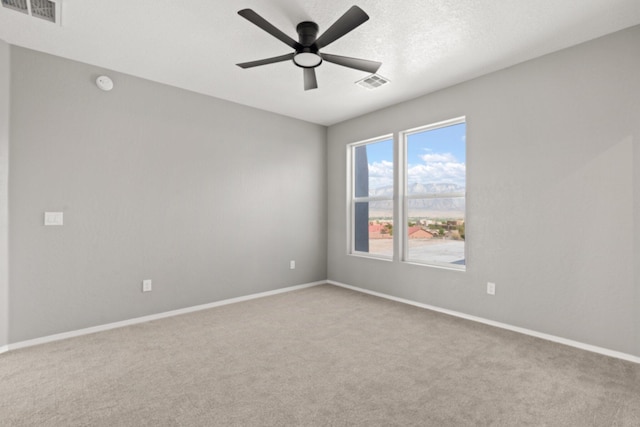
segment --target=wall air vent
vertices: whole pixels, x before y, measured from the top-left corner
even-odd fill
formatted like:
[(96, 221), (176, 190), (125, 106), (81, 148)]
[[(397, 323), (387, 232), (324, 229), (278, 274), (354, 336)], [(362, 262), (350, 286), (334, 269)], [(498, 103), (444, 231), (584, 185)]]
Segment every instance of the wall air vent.
[(2, 5), (7, 8), (14, 10), (45, 20), (56, 23), (60, 23), (60, 5), (62, 0), (2, 0)]
[(377, 74), (373, 74), (363, 79), (356, 82), (356, 84), (371, 90), (379, 87), (385, 84), (389, 83), (389, 80)]

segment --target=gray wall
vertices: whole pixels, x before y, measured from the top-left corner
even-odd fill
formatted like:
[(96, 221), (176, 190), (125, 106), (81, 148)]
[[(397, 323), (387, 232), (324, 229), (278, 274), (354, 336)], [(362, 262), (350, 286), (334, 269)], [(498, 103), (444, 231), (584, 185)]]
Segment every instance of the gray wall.
[[(640, 275), (638, 270), (640, 177), (637, 171), (640, 134), (640, 54), (640, 26), (512, 67), (447, 89), (330, 127), (328, 134), (328, 250), (328, 276), (332, 280), (521, 327), (635, 355), (640, 355)], [(467, 116), (467, 245), (468, 249), (467, 272), (461, 272), (354, 257), (346, 255), (346, 144), (463, 115)], [(486, 295), (487, 280), (497, 283), (496, 296)]]
[[(11, 46), (10, 219), (10, 295), (9, 338), (12, 343), (43, 336), (274, 289), (326, 279), (326, 128), (113, 72), (106, 72), (116, 83), (112, 92), (101, 92), (93, 83), (103, 69)], [(64, 211), (65, 226), (43, 227), (44, 211)], [(141, 280), (152, 278), (154, 291), (142, 294)], [(298, 262), (295, 270), (288, 269), (291, 258)]]
[(9, 110), (10, 88), (10, 53), (8, 44), (0, 39), (0, 348), (8, 344), (8, 171), (9, 161), (8, 157), (9, 139)]

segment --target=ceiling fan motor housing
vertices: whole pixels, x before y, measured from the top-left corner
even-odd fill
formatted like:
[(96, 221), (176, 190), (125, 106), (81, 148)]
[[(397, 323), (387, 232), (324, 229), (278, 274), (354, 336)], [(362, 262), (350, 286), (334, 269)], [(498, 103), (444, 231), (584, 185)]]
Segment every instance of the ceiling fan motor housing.
[(304, 21), (297, 25), (296, 30), (299, 36), (299, 42), (302, 46), (302, 49), (298, 49), (293, 59), (294, 64), (302, 68), (314, 68), (318, 66), (322, 63), (322, 59), (318, 54), (318, 49), (315, 44), (319, 28), (316, 23), (309, 21)]
[(317, 24), (313, 22), (309, 21), (305, 21), (297, 24), (296, 30), (299, 36), (299, 43), (305, 47), (311, 47), (314, 43), (316, 41), (319, 28)]

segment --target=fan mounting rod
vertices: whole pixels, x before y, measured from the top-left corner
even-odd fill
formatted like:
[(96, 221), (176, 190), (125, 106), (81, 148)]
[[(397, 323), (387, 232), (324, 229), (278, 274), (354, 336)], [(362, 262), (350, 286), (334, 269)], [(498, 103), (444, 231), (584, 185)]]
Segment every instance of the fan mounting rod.
[(316, 41), (319, 28), (316, 23), (309, 21), (305, 21), (298, 24), (296, 28), (299, 38), (299, 42), (303, 47), (294, 55), (293, 60), (294, 64), (302, 68), (314, 68), (318, 66), (322, 63), (322, 59), (318, 53), (318, 49), (314, 46), (314, 42)]

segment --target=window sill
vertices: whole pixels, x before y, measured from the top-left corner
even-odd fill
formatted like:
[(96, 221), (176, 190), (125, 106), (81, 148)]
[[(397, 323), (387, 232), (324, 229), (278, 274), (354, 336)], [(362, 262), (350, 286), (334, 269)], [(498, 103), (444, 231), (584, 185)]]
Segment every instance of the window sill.
[(466, 265), (459, 266), (440, 264), (425, 263), (417, 261), (401, 261), (402, 263), (412, 265), (424, 267), (428, 267), (441, 269), (462, 272), (466, 272)]
[(350, 256), (367, 259), (378, 260), (382, 261), (393, 262), (393, 258), (392, 257), (382, 256), (383, 255), (378, 256), (370, 254), (355, 252), (357, 253), (349, 253), (346, 255)]

